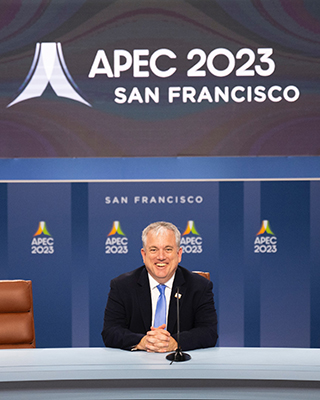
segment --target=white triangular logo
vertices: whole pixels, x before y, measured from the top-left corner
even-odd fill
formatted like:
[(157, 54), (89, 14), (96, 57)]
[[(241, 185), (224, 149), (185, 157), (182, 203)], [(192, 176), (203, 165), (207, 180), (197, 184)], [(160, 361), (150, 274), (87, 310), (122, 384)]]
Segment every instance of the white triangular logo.
[(37, 43), (33, 62), (25, 82), (29, 82), (15, 100), (10, 103), (7, 107), (11, 107), (13, 105), (25, 100), (41, 96), (49, 83), (57, 96), (68, 98), (82, 103), (90, 107), (92, 106), (80, 96), (75, 89), (76, 85), (71, 76), (68, 70), (63, 56), (61, 43), (49, 42)]

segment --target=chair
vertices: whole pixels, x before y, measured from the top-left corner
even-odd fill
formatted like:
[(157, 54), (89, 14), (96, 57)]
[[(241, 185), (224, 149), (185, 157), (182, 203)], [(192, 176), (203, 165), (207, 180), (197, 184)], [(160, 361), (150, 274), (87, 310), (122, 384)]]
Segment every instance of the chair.
[(19, 348), (35, 348), (35, 333), (33, 307), (32, 282), (24, 280), (2, 280), (0, 283), (0, 349)]
[(208, 272), (197, 271), (193, 271), (191, 272), (196, 273), (204, 277), (209, 280), (210, 280), (210, 273)]

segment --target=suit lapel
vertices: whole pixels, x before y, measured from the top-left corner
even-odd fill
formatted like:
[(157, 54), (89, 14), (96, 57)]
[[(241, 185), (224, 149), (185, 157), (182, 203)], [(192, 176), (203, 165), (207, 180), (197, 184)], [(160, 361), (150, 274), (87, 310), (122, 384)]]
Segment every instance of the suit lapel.
[(185, 280), (183, 276), (183, 274), (180, 268), (178, 266), (173, 284), (171, 296), (170, 300), (168, 320), (168, 331), (172, 334), (176, 333), (177, 329), (177, 300), (175, 296), (177, 292), (177, 287), (179, 287), (180, 299), (180, 310), (183, 304), (184, 296), (186, 289), (185, 284)]
[(148, 276), (147, 272), (144, 267), (137, 282), (136, 291), (140, 307), (141, 316), (144, 324), (144, 328), (146, 332), (150, 330), (151, 322), (151, 317), (152, 313), (151, 302), (150, 289)]

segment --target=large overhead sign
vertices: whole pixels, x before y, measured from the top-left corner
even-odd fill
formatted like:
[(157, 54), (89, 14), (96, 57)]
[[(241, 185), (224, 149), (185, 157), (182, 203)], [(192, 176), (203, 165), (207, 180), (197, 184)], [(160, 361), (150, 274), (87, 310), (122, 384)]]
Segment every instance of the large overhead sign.
[(180, 0), (160, 1), (94, 1), (74, 0), (67, 3), (50, 2), (44, 11), (41, 5), (24, 0), (7, 2), (7, 22), (1, 29), (0, 63), (1, 115), (0, 123), (1, 157), (172, 156), (318, 155), (320, 146), (318, 131), (320, 112), (319, 58), (320, 4), (311, 0), (278, 0), (271, 2), (226, 0), (212, 1)]

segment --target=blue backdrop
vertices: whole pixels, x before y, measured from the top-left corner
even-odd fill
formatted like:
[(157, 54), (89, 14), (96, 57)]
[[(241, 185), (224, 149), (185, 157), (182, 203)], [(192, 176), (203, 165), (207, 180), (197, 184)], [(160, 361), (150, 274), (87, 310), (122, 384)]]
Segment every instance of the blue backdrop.
[[(272, 346), (319, 347), (320, 328), (318, 312), (320, 301), (319, 286), (320, 282), (319, 267), (320, 213), (318, 209), (320, 198), (320, 182), (314, 179), (289, 180), (264, 180), (245, 179), (237, 180), (140, 181), (111, 181), (9, 182), (0, 184), (1, 198), (1, 237), (2, 279), (31, 279), (33, 283), (37, 347), (102, 346), (100, 335), (110, 280), (121, 273), (134, 269), (142, 264), (140, 253), (142, 228), (154, 220), (170, 220), (181, 229), (184, 249), (182, 265), (191, 270), (209, 270), (213, 284), (219, 320), (219, 346)], [(46, 228), (38, 235), (39, 224), (43, 220)], [(194, 231), (187, 230), (188, 226), (194, 226)]]

